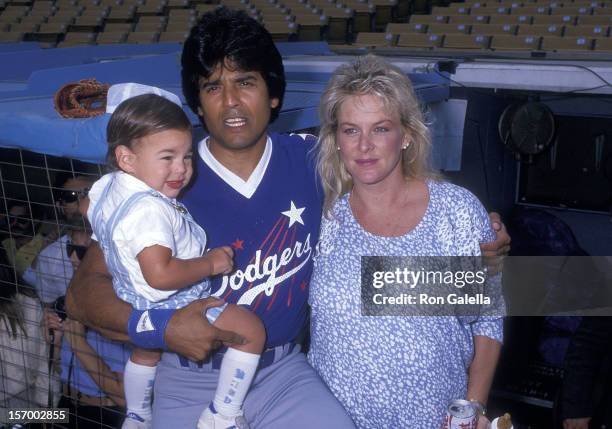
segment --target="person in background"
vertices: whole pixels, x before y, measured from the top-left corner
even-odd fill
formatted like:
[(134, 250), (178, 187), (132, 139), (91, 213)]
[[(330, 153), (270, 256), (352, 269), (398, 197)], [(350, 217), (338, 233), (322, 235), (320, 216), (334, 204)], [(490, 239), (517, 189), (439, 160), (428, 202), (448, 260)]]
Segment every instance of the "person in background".
[(0, 425), (9, 423), (6, 409), (15, 408), (44, 408), (56, 406), (53, 400), (59, 390), (59, 378), (50, 369), (47, 357), (48, 349), (41, 326), (42, 309), (32, 289), (23, 284), (8, 261), (4, 251), (0, 248)]
[(443, 181), (429, 169), (430, 137), (411, 83), (400, 69), (373, 55), (367, 55), (340, 67), (334, 72), (321, 99), (320, 110), (321, 124), (317, 165), (325, 193), (324, 215), (310, 293), (311, 315), (311, 343), (309, 361), (360, 428), (403, 428), (440, 429), (449, 405), (454, 399), (468, 399), (479, 412), (478, 429), (488, 428), (489, 420), (483, 415), (501, 347), (503, 317), (496, 312), (490, 316), (417, 316), (369, 317), (362, 315), (361, 280), (361, 256), (481, 256), (480, 244), (494, 241), (495, 234), (486, 211), (476, 197), (467, 190)]
[(68, 176), (62, 184), (56, 198), (56, 205), (60, 213), (67, 223), (72, 224), (83, 225), (84, 220), (83, 209), (83, 203), (96, 177), (80, 174), (73, 176)]
[[(53, 310), (49, 309), (45, 315), (47, 328), (53, 330), (56, 343), (62, 344), (59, 356), (59, 365), (61, 373), (62, 393), (58, 407), (68, 409), (70, 413), (70, 421), (65, 427), (69, 429), (77, 429), (87, 427), (101, 427), (120, 428), (124, 417), (125, 400), (123, 393), (123, 368), (130, 354), (130, 350), (121, 343), (111, 341), (92, 330), (86, 329), (80, 322), (66, 318), (63, 298), (55, 301)], [(76, 270), (91, 241), (90, 232), (74, 230), (70, 246), (67, 250), (72, 269)]]
[(561, 409), (563, 429), (612, 428), (612, 317), (592, 317), (584, 317), (570, 341), (566, 356), (561, 394)]
[[(36, 257), (45, 246), (54, 241), (57, 237), (56, 229), (54, 225), (49, 223), (35, 224), (27, 204), (18, 200), (12, 200), (7, 206), (7, 216), (8, 222), (2, 235), (1, 245), (5, 252), (9, 262), (15, 269), (18, 275), (22, 277), (31, 266)], [(23, 279), (30, 283), (29, 277)]]
[[(74, 234), (87, 234), (84, 229), (87, 223), (81, 215), (79, 211), (83, 199), (93, 182), (92, 178), (85, 176), (70, 177), (63, 183), (57, 197), (58, 211), (63, 216), (60, 220), (63, 232), (58, 239), (47, 246), (42, 250), (26, 274), (28, 278), (34, 278), (33, 283), (42, 302), (48, 307), (58, 298), (64, 296), (74, 271), (68, 251), (72, 249), (75, 241)], [(76, 240), (82, 241), (84, 237), (80, 237)]]

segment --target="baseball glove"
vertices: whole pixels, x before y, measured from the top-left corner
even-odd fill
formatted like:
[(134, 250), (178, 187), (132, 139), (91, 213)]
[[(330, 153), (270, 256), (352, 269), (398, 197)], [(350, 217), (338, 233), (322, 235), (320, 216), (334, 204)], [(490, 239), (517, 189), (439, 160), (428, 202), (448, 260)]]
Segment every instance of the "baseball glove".
[(63, 118), (87, 118), (97, 116), (106, 112), (106, 97), (110, 85), (100, 83), (93, 79), (84, 79), (77, 82), (69, 83), (60, 88), (56, 93), (54, 97), (54, 107)]

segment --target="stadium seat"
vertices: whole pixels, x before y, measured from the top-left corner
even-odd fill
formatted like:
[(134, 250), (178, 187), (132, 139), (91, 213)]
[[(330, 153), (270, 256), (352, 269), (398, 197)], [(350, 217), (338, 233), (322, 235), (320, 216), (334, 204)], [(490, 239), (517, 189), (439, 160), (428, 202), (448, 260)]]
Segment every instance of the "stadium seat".
[(189, 7), (189, 0), (168, 0), (167, 6), (169, 10), (177, 9), (180, 10)]
[(166, 26), (165, 31), (168, 32), (188, 32), (192, 28), (196, 21), (195, 19), (182, 21), (180, 20), (174, 20), (170, 20)]
[(67, 29), (67, 25), (63, 24), (51, 23), (42, 23), (39, 27), (37, 33), (40, 34), (62, 34), (66, 33)]
[(326, 38), (328, 42), (335, 43), (347, 43), (349, 36), (349, 23), (353, 17), (353, 10), (346, 8), (340, 8), (333, 6), (327, 6), (322, 9), (322, 14), (328, 18), (328, 25)]
[(190, 32), (181, 32), (168, 31), (164, 32), (161, 32), (159, 36), (159, 42), (173, 42), (182, 43), (188, 37), (189, 33)]
[(448, 17), (440, 15), (411, 15), (410, 20), (409, 18), (409, 23), (413, 24), (418, 23), (426, 24), (435, 23), (448, 23)]
[(31, 16), (33, 15), (27, 15), (21, 19), (20, 23), (24, 25), (38, 25), (46, 21), (46, 17), (41, 16), (37, 15)]
[(292, 22), (273, 22), (269, 23), (264, 23), (265, 28), (269, 31), (272, 37), (275, 42), (288, 41), (296, 38), (296, 24)]
[(154, 32), (158, 33), (164, 30), (165, 26), (165, 22), (141, 22), (139, 21), (136, 25), (133, 31), (136, 32)]
[(426, 24), (417, 23), (413, 24), (409, 23), (390, 23), (386, 25), (385, 33), (395, 35), (402, 33), (409, 33), (413, 32), (418, 33), (424, 33), (427, 31), (428, 25)]
[(195, 20), (197, 16), (196, 10), (192, 9), (170, 9), (168, 15), (168, 21), (171, 22), (175, 20)]
[(282, 22), (286, 23), (290, 22), (294, 22), (295, 18), (295, 17), (289, 14), (285, 15), (267, 15), (263, 17), (262, 18), (262, 22), (266, 23), (275, 22)]
[(565, 5), (563, 8), (556, 8), (551, 10), (551, 15), (555, 15), (559, 14), (566, 15), (572, 15), (576, 16), (581, 15), (591, 15), (592, 8), (588, 7), (573, 7)]
[(68, 31), (75, 31), (96, 32), (100, 30), (102, 26), (103, 18), (100, 16), (80, 16), (76, 17), (73, 23), (68, 26)]
[(135, 14), (135, 9), (136, 9), (134, 5), (124, 5), (120, 6), (115, 6), (111, 8), (106, 18), (106, 22), (126, 22), (130, 21), (134, 18)]
[(534, 51), (538, 50), (541, 38), (533, 36), (524, 36), (502, 35), (494, 35), (491, 40), (490, 47), (493, 50), (513, 50)]
[(68, 9), (73, 8), (73, 7), (78, 5), (78, 0), (56, 0), (55, 5), (60, 10), (64, 8)]
[(428, 26), (427, 32), (435, 34), (469, 34), (471, 26), (463, 24), (445, 24), (433, 23)]
[(443, 40), (443, 36), (432, 34), (408, 33), (398, 34), (398, 39), (396, 44), (398, 47), (402, 47), (420, 49), (430, 49), (437, 48), (441, 46)]
[(494, 3), (488, 3), (487, 2), (487, 7), (483, 7), (479, 9), (478, 10), (478, 14), (481, 15), (487, 15), (491, 16), (496, 15), (508, 15), (510, 11), (510, 9), (506, 7), (500, 6), (488, 6), (490, 4), (496, 4)]
[(212, 11), (218, 7), (220, 6), (217, 4), (197, 4), (196, 7), (196, 11), (198, 15), (201, 15), (208, 12)]
[(374, 31), (375, 26), (374, 15), (375, 8), (372, 4), (360, 2), (357, 0), (350, 0), (345, 3), (345, 5), (354, 11), (352, 29), (353, 33), (366, 32)]
[(377, 31), (382, 31), (387, 23), (395, 21), (394, 20), (395, 11), (396, 7), (395, 6), (396, 2), (388, 0), (369, 0), (369, 3), (373, 5), (375, 9), (375, 27)]
[(126, 32), (105, 32), (107, 31), (98, 33), (96, 40), (96, 44), (115, 44), (124, 43), (126, 38), (127, 34)]
[(556, 14), (558, 15), (547, 15), (549, 16), (542, 15), (538, 15), (533, 17), (533, 25), (547, 25), (554, 24), (571, 25), (575, 24), (576, 20), (576, 16), (570, 15)]
[(514, 10), (523, 7), (524, 3), (524, 2), (520, 1), (512, 0), (507, 1), (503, 0), (496, 4), (488, 3), (488, 6), (493, 6), (503, 7), (509, 9), (510, 13), (514, 13)]
[[(109, 7), (110, 8), (123, 5), (123, 0), (102, 0), (96, 1), (98, 0), (93, 0), (90, 4)], [(129, 0), (126, 0), (125, 4), (129, 4)]]
[(518, 27), (519, 26), (510, 24), (497, 25), (493, 24), (480, 24), (476, 25), (472, 25), (471, 34), (476, 34), (492, 36), (495, 35), (515, 35)]
[(489, 24), (503, 25), (505, 24), (528, 25), (532, 23), (533, 18), (529, 15), (492, 15), (489, 20)]
[(541, 49), (547, 51), (587, 51), (592, 49), (593, 41), (591, 38), (583, 37), (551, 37), (542, 37)]
[(104, 26), (104, 32), (110, 32), (114, 33), (123, 32), (127, 32), (132, 31), (133, 25), (132, 23), (106, 23)]
[(353, 45), (353, 46), (362, 47), (387, 47), (392, 45), (393, 36), (389, 34), (378, 32), (359, 32)]
[(67, 26), (73, 23), (74, 21), (74, 17), (69, 15), (55, 15), (48, 18), (47, 23), (52, 24), (63, 24)]
[(605, 15), (596, 15), (590, 16), (582, 15), (577, 18), (577, 25), (583, 26), (584, 25), (612, 25), (612, 9), (609, 14)]
[(444, 41), (442, 45), (443, 48), (456, 49), (488, 49), (490, 40), (489, 36), (477, 35), (455, 34), (446, 34), (444, 37)]
[(469, 6), (465, 3), (460, 3), (456, 2), (458, 3), (452, 3), (448, 4), (449, 14), (470, 14), (471, 10)]
[(610, 26), (594, 25), (577, 25), (575, 26), (566, 26), (563, 36), (566, 37), (577, 37), (581, 36), (590, 37), (600, 38), (604, 37), (608, 37), (609, 31)]
[(159, 32), (129, 32), (125, 41), (125, 43), (143, 44), (154, 43), (158, 41), (159, 36)]
[(612, 52), (612, 39), (610, 38), (602, 38), (600, 39), (595, 39), (594, 42), (593, 49), (594, 51), (605, 52)]
[(318, 15), (310, 13), (312, 14), (306, 14), (296, 15), (295, 22), (297, 25), (297, 33), (299, 41), (317, 41), (322, 40), (323, 32), (327, 24), (327, 19)]
[(136, 10), (136, 15), (160, 15), (163, 11), (166, 5), (165, 1), (148, 0), (146, 4), (138, 6)]
[(107, 6), (87, 6), (82, 12), (79, 18), (89, 18), (98, 17), (105, 18), (108, 14), (111, 8)]
[(10, 31), (20, 33), (27, 34), (36, 32), (38, 30), (39, 24), (27, 23), (13, 23), (12, 25), (11, 23)]
[(529, 16), (542, 15), (550, 15), (550, 10), (548, 6), (543, 5), (531, 6), (526, 6), (530, 3), (526, 3), (523, 7), (513, 10), (512, 13), (518, 15), (525, 15)]
[(518, 28), (517, 34), (521, 36), (530, 36), (528, 35), (544, 37), (545, 36), (561, 36), (563, 33), (564, 26), (556, 24), (551, 24), (549, 25), (520, 25)]
[(469, 15), (470, 9), (466, 7), (451, 8), (449, 7), (433, 6), (430, 14), (435, 15), (447, 16), (451, 14), (456, 15)]
[(67, 47), (79, 45), (93, 44), (97, 33), (73, 32), (69, 32), (64, 35), (64, 40), (58, 43), (58, 47)]
[(489, 21), (489, 16), (485, 15), (448, 15), (448, 23), (453, 24), (464, 24), (468, 25), (483, 24), (487, 24)]
[(8, 31), (10, 32), (0, 32), (0, 43), (9, 43), (18, 42), (22, 41), (24, 37), (23, 33), (16, 32), (12, 32)]

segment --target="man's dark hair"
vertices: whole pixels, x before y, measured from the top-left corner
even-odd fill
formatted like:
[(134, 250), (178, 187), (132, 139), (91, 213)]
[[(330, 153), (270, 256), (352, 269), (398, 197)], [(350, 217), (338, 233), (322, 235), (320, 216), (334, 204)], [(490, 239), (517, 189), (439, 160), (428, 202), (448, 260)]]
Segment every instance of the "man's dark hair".
[(223, 65), (225, 60), (230, 60), (240, 71), (256, 71), (261, 74), (267, 85), (270, 98), (279, 98), (279, 105), (271, 111), (270, 123), (276, 119), (281, 109), (286, 85), (282, 58), (274, 43), (270, 34), (263, 26), (242, 11), (230, 10), (223, 6), (203, 15), (197, 24), (193, 27), (189, 36), (184, 44), (181, 61), (182, 67), (181, 73), (183, 93), (190, 108), (197, 116), (199, 104), (199, 77), (209, 78), (218, 65)]
[(107, 126), (107, 141), (108, 145), (107, 164), (111, 170), (119, 170), (115, 155), (115, 149), (121, 145), (133, 149), (136, 141), (149, 135), (168, 130), (183, 130), (191, 133), (191, 124), (182, 108), (173, 102), (155, 94), (145, 94), (130, 98), (122, 102), (113, 113)]

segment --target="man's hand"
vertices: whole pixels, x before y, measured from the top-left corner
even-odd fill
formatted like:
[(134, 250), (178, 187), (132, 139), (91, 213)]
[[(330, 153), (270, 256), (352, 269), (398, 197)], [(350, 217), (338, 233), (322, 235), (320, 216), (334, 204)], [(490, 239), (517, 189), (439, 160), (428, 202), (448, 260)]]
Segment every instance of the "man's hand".
[(207, 252), (206, 256), (210, 263), (211, 267), (211, 275), (226, 274), (232, 271), (233, 267), (233, 256), (234, 256), (232, 248), (228, 246), (221, 247), (215, 248)]
[(503, 223), (499, 214), (495, 212), (491, 212), (489, 215), (492, 226), (496, 233), (496, 237), (495, 241), (488, 243), (484, 243), (480, 245), (485, 264), (489, 270), (490, 275), (494, 275), (500, 272), (503, 268), (503, 260), (508, 254), (510, 250), (510, 245), (511, 239), (507, 232), (505, 225)]
[(589, 427), (589, 423), (591, 419), (591, 417), (588, 417), (584, 418), (577, 418), (567, 419), (563, 420), (563, 429), (588, 429)]
[(196, 301), (176, 311), (168, 323), (165, 333), (165, 341), (169, 349), (193, 361), (202, 361), (215, 349), (223, 343), (230, 346), (234, 344), (244, 344), (245, 340), (237, 334), (229, 331), (221, 330), (210, 324), (204, 315), (208, 308), (215, 307), (222, 305), (223, 301), (212, 298), (208, 298)]

